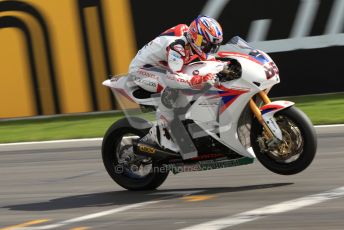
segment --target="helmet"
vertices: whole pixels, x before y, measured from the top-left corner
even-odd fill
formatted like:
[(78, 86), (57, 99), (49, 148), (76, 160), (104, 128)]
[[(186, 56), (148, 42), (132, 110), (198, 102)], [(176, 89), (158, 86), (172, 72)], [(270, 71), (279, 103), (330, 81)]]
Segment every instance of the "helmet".
[(200, 16), (191, 23), (187, 32), (187, 39), (195, 52), (199, 55), (201, 59), (205, 60), (208, 53), (214, 53), (218, 51), (219, 46), (223, 40), (223, 34), (222, 29), (219, 23), (215, 19), (205, 16)]

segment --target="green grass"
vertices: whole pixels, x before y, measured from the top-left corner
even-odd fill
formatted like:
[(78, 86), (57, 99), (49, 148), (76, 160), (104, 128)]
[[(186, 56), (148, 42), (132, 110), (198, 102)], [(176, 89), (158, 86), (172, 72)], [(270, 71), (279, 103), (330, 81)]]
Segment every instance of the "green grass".
[[(4, 121), (0, 121), (0, 143), (28, 141), (34, 141), (79, 138), (102, 137), (110, 125), (117, 120), (124, 116), (122, 113), (108, 113), (110, 114), (73, 116), (66, 116), (55, 118), (49, 118), (30, 120)], [(329, 124), (344, 123), (344, 93), (340, 93), (336, 94), (332, 94), (315, 96), (307, 96), (284, 98), (282, 98), (296, 102), (296, 106), (305, 112), (311, 119), (314, 124)]]
[(303, 96), (284, 98), (283, 99), (289, 100), (295, 102), (297, 107), (307, 114), (315, 125), (324, 124), (337, 124), (344, 123), (344, 93), (337, 93), (335, 94), (329, 94), (309, 96)]
[(10, 142), (31, 141), (46, 140), (79, 138), (98, 137), (103, 136), (109, 126), (115, 121), (124, 116), (121, 112), (120, 114), (85, 115), (83, 116), (70, 116), (55, 118), (48, 118), (33, 120), (5, 121), (0, 123), (0, 143)]

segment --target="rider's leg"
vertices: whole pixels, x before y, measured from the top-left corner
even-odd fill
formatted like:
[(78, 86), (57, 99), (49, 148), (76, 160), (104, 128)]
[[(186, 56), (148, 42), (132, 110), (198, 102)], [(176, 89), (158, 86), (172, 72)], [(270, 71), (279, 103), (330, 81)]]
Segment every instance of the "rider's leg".
[[(157, 124), (151, 128), (146, 137), (142, 138), (142, 142), (153, 142), (164, 148), (166, 148), (176, 152), (180, 152), (184, 160), (197, 156), (197, 151), (193, 143), (191, 138), (183, 125), (181, 116), (186, 115), (178, 113), (179, 109), (184, 107), (189, 103), (186, 96), (178, 93), (180, 90), (174, 90), (166, 87), (161, 94), (161, 99), (158, 105), (156, 116)], [(164, 82), (158, 79), (166, 77), (164, 70), (153, 67), (142, 68), (131, 70), (130, 75), (136, 84), (147, 91), (159, 93), (163, 87)]]
[(131, 68), (129, 71), (129, 77), (131, 77), (134, 82), (143, 89), (152, 93), (159, 93), (162, 91), (163, 87), (160, 83), (158, 79), (165, 75), (166, 71), (162, 69), (148, 65), (145, 67), (135, 68)]
[[(171, 109), (167, 108), (160, 102), (157, 108), (156, 117), (156, 124), (152, 127), (147, 135), (141, 139), (141, 141), (150, 144), (158, 144), (160, 147), (169, 149), (176, 152), (179, 152), (179, 149), (173, 141), (170, 134), (169, 121), (173, 120), (173, 113)], [(163, 82), (159, 81), (159, 79), (165, 77), (166, 70), (160, 69), (156, 67), (150, 66), (145, 66), (143, 67), (130, 69), (129, 75), (136, 84), (145, 90), (154, 93), (159, 93), (163, 88)]]
[(165, 89), (161, 97), (162, 99), (159, 104), (157, 110), (156, 115), (156, 119), (157, 123), (150, 129), (149, 133), (143, 138), (141, 140), (146, 143), (151, 144), (152, 142), (157, 144), (162, 148), (171, 150), (175, 152), (179, 152), (184, 160), (199, 156), (197, 150), (186, 128), (182, 122), (184, 119), (185, 114), (180, 112), (181, 109), (185, 107), (189, 103), (185, 95), (179, 94), (174, 101), (170, 101), (170, 104), (166, 104), (168, 99), (164, 98), (165, 94), (165, 90), (168, 91), (172, 89)]
[(190, 102), (188, 97), (181, 92), (181, 90), (177, 90), (178, 96), (172, 108), (168, 113), (173, 113), (173, 119), (169, 123), (170, 132), (173, 140), (179, 148), (179, 152), (184, 160), (199, 156), (199, 155), (190, 135), (182, 121), (184, 121), (186, 112), (185, 108), (188, 107)]
[[(169, 136), (165, 136), (161, 139), (162, 141), (167, 138), (169, 142), (166, 144), (173, 144), (174, 149), (169, 148), (180, 153), (183, 159), (189, 159), (198, 156), (197, 150), (194, 145), (192, 140), (182, 121), (185, 120), (185, 113), (184, 108), (187, 107), (190, 102), (188, 97), (181, 93), (180, 90), (165, 88), (162, 94), (160, 103), (159, 103), (157, 115), (157, 120), (161, 122), (160, 126), (168, 130)], [(164, 143), (161, 144), (164, 145)]]

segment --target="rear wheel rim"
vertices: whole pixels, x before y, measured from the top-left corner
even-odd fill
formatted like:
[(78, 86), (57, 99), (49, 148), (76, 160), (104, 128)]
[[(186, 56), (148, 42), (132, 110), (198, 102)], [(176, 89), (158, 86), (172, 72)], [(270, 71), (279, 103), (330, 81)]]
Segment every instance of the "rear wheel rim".
[(119, 138), (117, 140), (114, 151), (115, 158), (118, 161), (114, 163), (115, 171), (120, 173), (124, 176), (133, 179), (141, 179), (147, 177), (151, 171), (153, 166), (151, 158), (138, 156), (134, 153), (133, 149), (132, 140), (141, 138), (140, 136), (130, 133), (125, 133)]

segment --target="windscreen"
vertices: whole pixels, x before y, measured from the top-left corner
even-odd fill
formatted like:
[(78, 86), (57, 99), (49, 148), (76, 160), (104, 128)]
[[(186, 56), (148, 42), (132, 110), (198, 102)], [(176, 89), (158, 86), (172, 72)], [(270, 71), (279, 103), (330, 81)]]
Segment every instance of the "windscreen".
[(258, 50), (252, 47), (244, 40), (238, 36), (235, 36), (227, 43), (226, 44), (221, 46), (219, 50), (219, 52), (231, 52), (249, 55), (250, 56), (258, 61), (263, 65), (271, 61), (268, 58), (268, 57)]
[(250, 46), (247, 42), (238, 36), (235, 36), (228, 42), (220, 48), (220, 51), (236, 52), (245, 54), (249, 54), (253, 51), (255, 51), (255, 49)]

